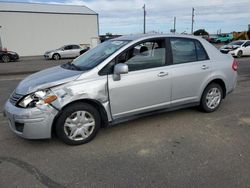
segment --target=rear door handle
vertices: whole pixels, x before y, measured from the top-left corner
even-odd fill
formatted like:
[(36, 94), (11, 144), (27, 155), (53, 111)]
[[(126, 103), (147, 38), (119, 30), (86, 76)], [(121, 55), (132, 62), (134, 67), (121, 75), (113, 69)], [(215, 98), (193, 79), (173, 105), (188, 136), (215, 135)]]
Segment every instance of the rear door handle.
[(168, 76), (168, 73), (166, 72), (161, 72), (156, 76), (161, 77)]
[(202, 65), (201, 69), (205, 70), (210, 68), (206, 65)]

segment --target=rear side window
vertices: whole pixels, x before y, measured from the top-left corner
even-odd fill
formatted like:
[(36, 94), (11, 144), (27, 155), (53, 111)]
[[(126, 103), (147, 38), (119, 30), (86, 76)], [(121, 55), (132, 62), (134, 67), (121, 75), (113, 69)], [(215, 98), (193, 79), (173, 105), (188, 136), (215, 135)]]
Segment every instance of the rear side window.
[(205, 51), (203, 47), (199, 41), (191, 39), (179, 38), (171, 38), (170, 41), (172, 50), (173, 60), (173, 64), (178, 64), (192, 62), (206, 60), (208, 59), (207, 53)]
[(197, 60), (199, 61), (203, 61), (208, 59), (207, 53), (205, 51), (203, 47), (200, 42), (195, 40), (196, 49), (197, 55)]
[(81, 48), (77, 45), (73, 45), (73, 49), (79, 49)]

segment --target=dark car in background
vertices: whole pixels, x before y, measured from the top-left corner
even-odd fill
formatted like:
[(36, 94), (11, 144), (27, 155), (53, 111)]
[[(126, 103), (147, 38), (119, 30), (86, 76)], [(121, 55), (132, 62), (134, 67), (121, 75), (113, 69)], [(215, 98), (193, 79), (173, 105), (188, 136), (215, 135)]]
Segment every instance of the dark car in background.
[(0, 62), (7, 63), (11, 61), (15, 61), (19, 60), (19, 56), (16, 52), (3, 50), (0, 50)]

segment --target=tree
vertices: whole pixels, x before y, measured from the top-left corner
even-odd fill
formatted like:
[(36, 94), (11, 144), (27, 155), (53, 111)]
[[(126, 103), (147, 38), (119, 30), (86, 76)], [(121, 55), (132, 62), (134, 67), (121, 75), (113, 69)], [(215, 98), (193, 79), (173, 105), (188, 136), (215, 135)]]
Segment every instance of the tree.
[(195, 36), (201, 36), (208, 35), (210, 34), (206, 31), (204, 30), (206, 29), (198, 29), (200, 30), (196, 30), (194, 33)]
[(109, 32), (105, 34), (107, 35), (105, 36), (111, 37), (112, 35), (113, 34)]

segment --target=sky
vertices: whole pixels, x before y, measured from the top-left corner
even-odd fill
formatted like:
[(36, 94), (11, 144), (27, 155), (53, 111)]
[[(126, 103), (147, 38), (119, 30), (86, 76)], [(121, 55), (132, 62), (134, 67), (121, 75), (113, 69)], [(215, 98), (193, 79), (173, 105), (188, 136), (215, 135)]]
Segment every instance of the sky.
[(10, 2), (21, 2), (61, 4), (76, 5), (85, 5), (99, 14), (100, 34), (112, 33), (113, 34), (122, 34), (143, 33), (143, 5), (146, 4), (146, 32), (158, 32), (169, 33), (173, 27), (174, 17), (176, 17), (176, 30), (179, 34), (184, 32), (189, 33), (191, 32), (191, 20), (192, 6), (195, 10), (194, 25), (194, 30), (200, 29), (204, 29), (211, 33), (216, 33), (220, 29), (222, 33), (226, 33), (234, 31), (244, 31), (248, 29), (248, 24), (250, 24), (250, 0), (4, 0)]

